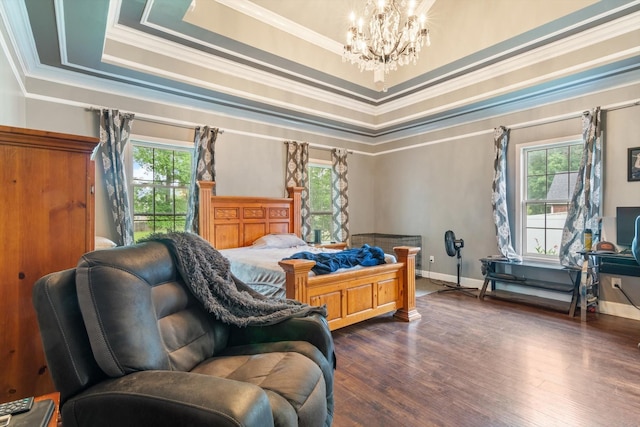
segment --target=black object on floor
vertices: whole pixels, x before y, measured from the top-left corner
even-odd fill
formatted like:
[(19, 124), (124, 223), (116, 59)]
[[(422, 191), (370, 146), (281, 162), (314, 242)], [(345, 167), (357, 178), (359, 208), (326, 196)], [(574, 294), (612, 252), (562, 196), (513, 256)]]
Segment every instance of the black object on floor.
[(460, 282), (461, 266), (462, 259), (461, 250), (464, 246), (464, 239), (456, 239), (454, 232), (451, 230), (447, 230), (444, 237), (445, 243), (445, 248), (448, 256), (456, 256), (457, 260), (457, 282), (456, 286), (445, 284), (445, 289), (439, 290), (438, 293), (453, 291), (459, 291), (470, 296), (476, 297), (476, 294), (469, 291), (477, 289), (475, 288), (461, 286)]

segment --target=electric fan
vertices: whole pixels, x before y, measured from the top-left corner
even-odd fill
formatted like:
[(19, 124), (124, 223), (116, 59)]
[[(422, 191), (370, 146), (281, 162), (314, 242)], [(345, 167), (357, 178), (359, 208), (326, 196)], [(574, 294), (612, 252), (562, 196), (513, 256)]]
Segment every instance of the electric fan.
[(457, 283), (455, 286), (445, 283), (443, 284), (446, 288), (437, 292), (459, 291), (475, 297), (475, 294), (470, 293), (469, 290), (474, 290), (477, 288), (462, 287), (460, 283), (461, 266), (462, 260), (461, 250), (464, 246), (464, 239), (456, 239), (455, 234), (452, 230), (446, 231), (444, 236), (445, 248), (447, 255), (451, 257), (455, 256), (457, 259)]

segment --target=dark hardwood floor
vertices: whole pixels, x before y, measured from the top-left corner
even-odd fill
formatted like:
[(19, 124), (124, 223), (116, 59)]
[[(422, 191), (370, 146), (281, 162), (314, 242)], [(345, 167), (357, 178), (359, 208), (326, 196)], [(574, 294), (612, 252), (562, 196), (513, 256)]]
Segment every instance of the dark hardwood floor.
[(586, 324), (563, 313), (497, 300), (482, 301), (457, 293), (434, 293), (417, 298), (417, 307), (423, 318), (411, 323), (402, 323), (385, 316), (334, 331), (337, 360), (334, 389), (336, 405), (334, 426), (574, 426), (640, 426), (640, 414), (640, 322), (612, 316), (590, 313)]

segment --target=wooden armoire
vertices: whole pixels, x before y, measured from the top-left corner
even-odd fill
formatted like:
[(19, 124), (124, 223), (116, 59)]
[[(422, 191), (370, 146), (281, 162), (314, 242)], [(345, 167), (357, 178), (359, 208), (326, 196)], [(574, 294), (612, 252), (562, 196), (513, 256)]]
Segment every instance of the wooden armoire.
[(0, 403), (28, 396), (36, 396), (54, 391), (44, 355), (32, 301), (32, 288), (35, 281), (48, 273), (74, 267), (83, 254), (94, 249), (94, 164), (90, 157), (98, 138), (71, 135), (12, 127), (0, 126), (0, 356)]

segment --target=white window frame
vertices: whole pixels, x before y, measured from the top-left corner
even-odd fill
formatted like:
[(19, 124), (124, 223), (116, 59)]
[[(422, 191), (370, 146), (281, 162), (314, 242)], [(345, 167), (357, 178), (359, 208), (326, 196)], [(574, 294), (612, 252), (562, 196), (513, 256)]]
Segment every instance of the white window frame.
[(125, 157), (126, 171), (128, 179), (129, 201), (131, 209), (131, 223), (134, 224), (135, 212), (134, 198), (133, 159), (133, 147), (136, 146), (177, 151), (190, 151), (193, 157), (194, 141), (173, 140), (132, 134), (128, 143), (125, 149)]
[(516, 165), (515, 178), (517, 182), (515, 198), (517, 202), (516, 205), (515, 226), (516, 234), (515, 238), (516, 242), (515, 248), (518, 253), (526, 260), (555, 264), (559, 264), (559, 255), (532, 254), (526, 253), (526, 242), (524, 241), (526, 220), (525, 200), (523, 198), (526, 193), (526, 173), (527, 173), (525, 152), (532, 149), (546, 149), (582, 143), (582, 136), (578, 134), (564, 137), (518, 144), (516, 146)]

